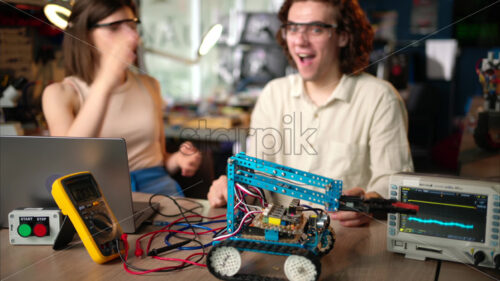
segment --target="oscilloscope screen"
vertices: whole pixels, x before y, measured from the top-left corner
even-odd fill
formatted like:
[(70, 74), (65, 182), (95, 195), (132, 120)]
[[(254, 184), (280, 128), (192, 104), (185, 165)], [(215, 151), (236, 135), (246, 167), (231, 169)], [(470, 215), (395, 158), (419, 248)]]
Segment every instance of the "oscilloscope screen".
[(401, 187), (401, 201), (417, 205), (420, 207), (417, 215), (406, 215), (402, 214), (400, 217), (400, 232), (410, 233), (452, 239), (476, 242), (484, 242), (487, 216), (487, 206), (488, 196), (484, 195), (443, 191), (431, 190), (417, 188)]

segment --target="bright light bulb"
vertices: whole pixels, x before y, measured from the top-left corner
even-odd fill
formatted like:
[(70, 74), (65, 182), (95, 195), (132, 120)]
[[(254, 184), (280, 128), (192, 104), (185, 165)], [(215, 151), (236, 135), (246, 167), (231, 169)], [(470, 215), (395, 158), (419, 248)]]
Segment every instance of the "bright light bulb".
[(68, 19), (71, 13), (72, 12), (68, 9), (62, 6), (55, 4), (47, 4), (44, 8), (44, 12), (49, 21), (61, 29), (65, 29), (67, 27), (68, 23), (67, 19)]
[(207, 33), (203, 39), (203, 40), (199, 48), (198, 53), (201, 57), (202, 56), (206, 55), (217, 42), (220, 38), (222, 33), (223, 28), (221, 24), (215, 24)]

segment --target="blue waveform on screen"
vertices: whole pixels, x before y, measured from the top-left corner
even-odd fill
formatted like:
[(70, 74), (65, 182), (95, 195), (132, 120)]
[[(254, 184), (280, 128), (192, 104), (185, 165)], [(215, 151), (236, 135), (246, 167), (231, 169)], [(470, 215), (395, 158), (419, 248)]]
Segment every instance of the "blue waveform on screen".
[(414, 217), (409, 217), (408, 220), (410, 221), (414, 221), (426, 224), (432, 224), (432, 223), (444, 226), (448, 226), (450, 227), (455, 226), (460, 228), (469, 229), (473, 229), (474, 227), (474, 225), (468, 225), (460, 223), (454, 222), (445, 222), (437, 220), (431, 219), (422, 219)]

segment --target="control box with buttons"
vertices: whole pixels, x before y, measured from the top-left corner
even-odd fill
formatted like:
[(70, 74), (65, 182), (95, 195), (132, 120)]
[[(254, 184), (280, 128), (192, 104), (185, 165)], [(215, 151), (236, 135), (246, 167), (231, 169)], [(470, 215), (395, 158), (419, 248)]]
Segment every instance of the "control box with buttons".
[(88, 172), (80, 172), (59, 178), (52, 184), (52, 195), (63, 214), (68, 216), (75, 229), (92, 259), (98, 263), (103, 263), (113, 259), (119, 256), (119, 252), (124, 250), (121, 243), (121, 236), (123, 232), (116, 218), (112, 212), (101, 190), (93, 176)]
[(8, 216), (9, 226), (9, 242), (13, 245), (53, 245), (61, 227), (62, 217), (61, 212), (55, 208), (21, 208), (11, 211)]
[(389, 185), (389, 195), (391, 199), (418, 205), (420, 210), (416, 215), (400, 214), (388, 214), (388, 225), (387, 246), (389, 251), (403, 253), (408, 258), (424, 260), (430, 258), (453, 261), (500, 269), (500, 249), (499, 245), (500, 227), (500, 182), (493, 182), (467, 179), (455, 177), (404, 173), (392, 175)]

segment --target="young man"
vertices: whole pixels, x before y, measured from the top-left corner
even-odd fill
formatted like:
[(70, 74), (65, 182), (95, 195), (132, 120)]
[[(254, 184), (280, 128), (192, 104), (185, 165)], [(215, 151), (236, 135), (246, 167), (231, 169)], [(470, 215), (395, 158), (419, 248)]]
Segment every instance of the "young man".
[[(253, 111), (250, 131), (251, 139), (248, 154), (256, 157), (336, 179), (343, 179), (344, 194), (370, 197), (388, 197), (388, 179), (392, 173), (414, 170), (407, 138), (407, 116), (403, 101), (393, 87), (388, 83), (361, 71), (367, 66), (372, 45), (373, 31), (357, 1), (337, 0), (286, 0), (278, 15), (282, 23), (278, 40), (299, 73), (271, 81), (264, 89)], [(213, 183), (208, 195), (211, 206), (224, 206), (227, 198), (227, 179), (222, 177)], [(347, 227), (361, 225), (371, 221), (369, 216), (352, 212), (334, 212), (331, 217)]]

